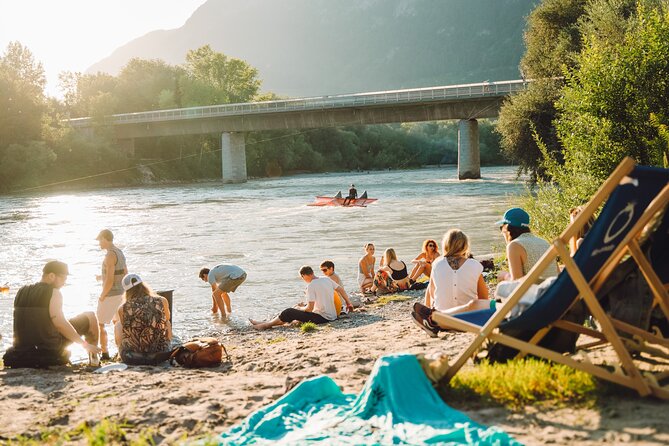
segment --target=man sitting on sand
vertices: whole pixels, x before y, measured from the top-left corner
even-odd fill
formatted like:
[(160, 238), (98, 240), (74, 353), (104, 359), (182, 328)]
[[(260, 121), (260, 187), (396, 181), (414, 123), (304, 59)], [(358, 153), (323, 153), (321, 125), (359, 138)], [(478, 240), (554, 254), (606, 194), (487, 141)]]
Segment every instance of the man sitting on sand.
[[(320, 265), (320, 269), (323, 273), (326, 276), (332, 280), (343, 288), (343, 284), (341, 278), (335, 272), (335, 266), (333, 262), (329, 260), (324, 260)], [(354, 307), (350, 301), (346, 302), (345, 307), (341, 301), (347, 301), (345, 297), (339, 293), (337, 291), (334, 295), (335, 307), (338, 311), (338, 315), (344, 312), (352, 311)]]
[(207, 268), (202, 268), (199, 272), (199, 278), (211, 285), (212, 293), (212, 313), (216, 314), (220, 310), (221, 317), (226, 318), (231, 312), (231, 303), (228, 293), (233, 292), (246, 280), (247, 275), (245, 271), (238, 266), (229, 264), (219, 264), (211, 269)]
[(317, 324), (327, 323), (336, 319), (338, 314), (333, 298), (334, 292), (338, 292), (346, 300), (347, 304), (352, 306), (348, 296), (343, 288), (327, 277), (315, 277), (313, 269), (309, 266), (302, 266), (299, 271), (301, 278), (308, 284), (305, 291), (307, 299), (307, 304), (298, 306), (297, 308), (289, 308), (282, 311), (279, 316), (268, 322), (262, 322), (249, 319), (254, 329), (262, 330), (294, 321), (307, 322), (313, 322)]
[[(41, 281), (34, 284), (23, 286), (17, 293), (14, 303), (14, 345), (9, 348), (4, 356), (4, 365), (12, 367), (40, 367), (65, 364), (69, 361), (69, 353), (64, 349), (71, 343), (80, 343), (89, 354), (90, 365), (99, 365), (98, 354), (102, 351), (97, 346), (99, 332), (97, 316), (92, 312), (86, 312), (67, 320), (62, 311), (63, 299), (60, 289), (65, 283), (69, 272), (66, 264), (59, 261), (50, 261), (44, 266)], [(82, 339), (81, 335), (85, 336), (86, 340)]]

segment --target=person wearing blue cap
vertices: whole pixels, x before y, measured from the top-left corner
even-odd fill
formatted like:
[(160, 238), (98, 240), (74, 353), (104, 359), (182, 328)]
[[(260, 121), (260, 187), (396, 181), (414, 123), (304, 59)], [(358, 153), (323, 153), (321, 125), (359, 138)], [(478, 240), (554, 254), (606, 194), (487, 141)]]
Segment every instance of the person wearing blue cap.
[[(498, 280), (516, 280), (525, 276), (551, 245), (545, 240), (531, 233), (530, 228), (530, 215), (521, 208), (516, 207), (507, 210), (502, 219), (496, 222), (507, 244), (506, 250), (509, 272), (503, 271), (498, 274)], [(558, 274), (559, 270), (555, 261), (542, 272), (539, 282)]]

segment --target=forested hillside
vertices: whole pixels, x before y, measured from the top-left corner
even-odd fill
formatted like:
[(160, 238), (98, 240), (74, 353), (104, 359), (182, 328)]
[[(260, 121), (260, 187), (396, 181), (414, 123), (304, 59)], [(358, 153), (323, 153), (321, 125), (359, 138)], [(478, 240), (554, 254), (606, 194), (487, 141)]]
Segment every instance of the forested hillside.
[(181, 28), (152, 32), (123, 46), (88, 70), (92, 73), (100, 71), (116, 74), (133, 58), (161, 59), (171, 64), (182, 64), (188, 51), (208, 44), (215, 50), (247, 62), (258, 70), (263, 90), (286, 96), (303, 96), (368, 91), (511, 79), (520, 78), (518, 67), (524, 48), (522, 36), (526, 17), (537, 2), (532, 0), (210, 0), (199, 8)]

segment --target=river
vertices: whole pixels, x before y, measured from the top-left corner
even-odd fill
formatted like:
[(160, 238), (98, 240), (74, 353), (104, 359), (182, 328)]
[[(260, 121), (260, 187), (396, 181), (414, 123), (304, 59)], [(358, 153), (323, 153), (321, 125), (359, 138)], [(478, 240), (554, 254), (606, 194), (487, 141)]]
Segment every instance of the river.
[[(455, 167), (361, 173), (306, 174), (282, 178), (254, 180), (236, 186), (215, 183), (121, 188), (87, 191), (0, 197), (0, 284), (9, 282), (10, 292), (0, 296), (0, 353), (12, 343), (12, 300), (19, 286), (40, 280), (42, 265), (49, 259), (59, 259), (69, 264), (71, 274), (63, 290), (65, 315), (69, 317), (85, 310), (94, 310), (101, 286), (96, 280), (104, 254), (94, 239), (101, 228), (110, 228), (115, 236), (115, 242), (126, 254), (130, 272), (138, 273), (156, 290), (174, 289), (174, 331), (182, 340), (204, 333), (218, 333), (247, 324), (247, 317), (263, 318), (293, 304), (303, 297), (304, 284), (297, 273), (300, 265), (309, 264), (317, 271), (321, 260), (332, 259), (349, 292), (356, 291), (357, 264), (366, 242), (375, 242), (378, 261), (385, 248), (392, 247), (407, 263), (419, 253), (422, 241), (427, 238), (436, 239), (440, 245), (444, 231), (457, 226), (469, 235), (474, 255), (481, 255), (502, 249), (502, 240), (495, 223), (507, 206), (509, 196), (523, 191), (523, 183), (516, 180), (516, 169), (512, 167), (483, 167), (481, 180), (457, 181)], [(210, 288), (197, 277), (198, 269), (218, 263), (234, 263), (248, 271), (247, 281), (232, 295), (233, 314), (229, 321), (223, 322), (211, 315)], [(305, 206), (317, 195), (329, 195), (341, 190), (345, 194), (350, 183), (379, 201), (364, 208), (320, 207)]]

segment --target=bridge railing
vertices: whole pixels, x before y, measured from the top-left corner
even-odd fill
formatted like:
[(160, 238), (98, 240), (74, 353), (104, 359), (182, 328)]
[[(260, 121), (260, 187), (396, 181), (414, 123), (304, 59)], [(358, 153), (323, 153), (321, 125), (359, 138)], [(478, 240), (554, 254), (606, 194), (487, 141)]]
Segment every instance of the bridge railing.
[[(526, 89), (529, 82), (522, 80), (506, 81), (410, 89), (366, 93), (326, 96), (247, 103), (230, 104), (119, 114), (105, 117), (103, 123), (109, 125), (119, 125), (152, 122), (211, 118), (229, 116), (311, 110), (344, 108), (348, 107), (419, 103), (470, 98), (506, 96)], [(89, 127), (95, 123), (94, 118), (74, 118), (66, 121), (74, 127)]]

